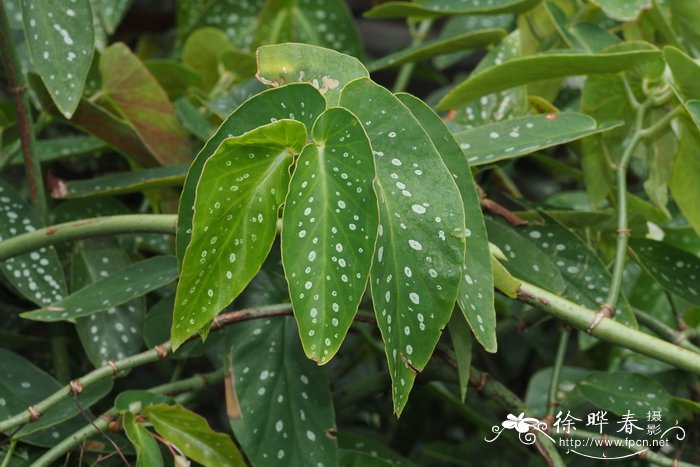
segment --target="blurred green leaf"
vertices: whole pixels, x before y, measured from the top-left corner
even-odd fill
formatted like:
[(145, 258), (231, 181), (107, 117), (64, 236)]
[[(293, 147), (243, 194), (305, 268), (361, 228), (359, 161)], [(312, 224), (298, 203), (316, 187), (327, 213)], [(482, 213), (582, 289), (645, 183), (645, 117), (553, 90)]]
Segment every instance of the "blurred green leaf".
[(672, 403), (670, 395), (661, 383), (645, 375), (623, 372), (609, 373), (595, 372), (588, 375), (578, 383), (577, 388), (583, 396), (597, 408), (609, 411), (619, 416), (625, 415), (628, 411), (641, 417), (645, 417), (648, 411), (661, 411), (662, 416), (668, 416)]
[(161, 453), (157, 442), (148, 430), (144, 427), (142, 423), (137, 422), (134, 415), (130, 413), (125, 413), (123, 419), (123, 426), (126, 434), (136, 450), (137, 454), (137, 458), (136, 467), (159, 467), (164, 465)]
[(595, 4), (600, 7), (607, 16), (618, 21), (633, 21), (637, 20), (643, 11), (651, 8), (652, 0), (628, 0), (621, 2), (617, 0), (590, 0)]
[(457, 313), (453, 313), (448, 325), (449, 332), (456, 359), (460, 391), (461, 400), (464, 401), (466, 396), (469, 383), (470, 368), (472, 357), (472, 338), (468, 328), (468, 324), (463, 315)]
[(450, 14), (491, 14), (526, 11), (537, 4), (540, 0), (494, 0), (490, 2), (484, 2), (480, 0), (419, 0), (413, 2), (397, 1), (382, 2), (364, 14), (369, 18), (394, 18), (399, 17), (432, 18)]
[(51, 197), (62, 199), (84, 198), (98, 196), (111, 196), (174, 186), (181, 186), (187, 173), (187, 168), (182, 166), (168, 167), (145, 169), (127, 172), (120, 172), (91, 178), (86, 180), (68, 181), (58, 180), (52, 188)]
[(169, 404), (172, 402), (172, 398), (164, 395), (143, 390), (127, 390), (122, 392), (115, 398), (114, 407), (120, 412), (125, 413), (138, 414), (142, 411), (144, 407), (151, 405), (164, 404)]

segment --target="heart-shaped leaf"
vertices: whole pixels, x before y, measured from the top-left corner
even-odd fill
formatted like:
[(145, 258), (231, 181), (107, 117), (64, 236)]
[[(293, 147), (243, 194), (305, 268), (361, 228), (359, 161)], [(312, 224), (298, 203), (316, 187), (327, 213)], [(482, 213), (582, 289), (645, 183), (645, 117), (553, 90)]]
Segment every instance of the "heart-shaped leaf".
[(281, 463), (293, 466), (337, 465), (338, 448), (335, 438), (335, 418), (332, 398), (324, 369), (308, 360), (301, 349), (298, 331), (292, 318), (279, 318), (251, 321), (235, 327), (230, 336), (232, 360), (231, 370), (234, 380), (235, 396), (240, 405), (241, 417), (230, 421), (236, 438), (253, 464), (257, 466), (277, 466)]
[(315, 123), (312, 133), (314, 143), (306, 146), (296, 164), (284, 210), (282, 233), (282, 258), (303, 346), (307, 356), (321, 364), (328, 362), (337, 352), (355, 315), (366, 286), (377, 234), (377, 201), (373, 190), (374, 166), (372, 151), (361, 124), (350, 112), (341, 108), (333, 108), (324, 112)]
[(619, 416), (625, 415), (628, 411), (634, 413), (645, 416), (649, 411), (659, 411), (667, 415), (672, 405), (672, 399), (665, 387), (659, 382), (645, 375), (625, 372), (606, 373), (595, 372), (588, 375), (578, 383), (577, 388), (583, 396), (597, 408), (612, 412)]
[(284, 119), (297, 120), (304, 123), (309, 133), (318, 116), (325, 110), (326, 103), (323, 97), (313, 86), (306, 84), (293, 84), (274, 89), (268, 90), (253, 97), (242, 104), (227, 118), (214, 135), (208, 141), (190, 166), (181, 195), (178, 212), (177, 255), (180, 265), (191, 236), (193, 207), (195, 200), (196, 188), (206, 161), (226, 138), (238, 136), (274, 121)]
[(181, 185), (184, 181), (188, 169), (182, 165), (176, 167), (162, 167), (126, 172), (121, 172), (100, 176), (85, 180), (69, 181), (57, 180), (53, 186), (51, 194), (54, 198), (68, 199), (98, 196), (111, 196)]
[(358, 78), (369, 77), (368, 71), (360, 61), (353, 57), (328, 49), (311, 45), (294, 43), (290, 44), (280, 44), (261, 47), (257, 50), (258, 68), (257, 77), (263, 83), (277, 87), (285, 84), (297, 82), (310, 83), (324, 95), (330, 106), (337, 105), (340, 94), (344, 86), (351, 81)]
[(130, 413), (126, 413), (123, 418), (123, 423), (124, 431), (136, 450), (137, 458), (136, 467), (160, 467), (164, 465), (160, 449), (157, 442), (150, 432), (144, 427), (142, 423), (137, 422), (134, 415)]
[(454, 139), (440, 118), (421, 100), (407, 94), (398, 94), (399, 98), (409, 109), (427, 132), (458, 187), (465, 212), (466, 223), (464, 233), (466, 240), (466, 247), (463, 271), (457, 300), (464, 315), (478, 341), (487, 351), (495, 352), (497, 348), (495, 329), (496, 323), (494, 300), (492, 266), (485, 226), (478, 194), (471, 172), (464, 156)]
[(700, 305), (700, 258), (686, 251), (662, 242), (639, 238), (630, 238), (629, 242), (639, 263), (662, 287), (671, 292), (696, 305)]
[(561, 51), (523, 57), (510, 60), (471, 76), (448, 93), (436, 106), (440, 109), (447, 109), (481, 96), (519, 85), (551, 79), (571, 76), (606, 73), (614, 73), (626, 70), (659, 59), (662, 52), (652, 48), (609, 53), (591, 54)]
[[(37, 305), (48, 305), (62, 299), (67, 293), (63, 269), (59, 259), (53, 247), (43, 247), (37, 250), (13, 257), (0, 263), (0, 267), (5, 277), (20, 294)], [(44, 226), (33, 210), (10, 185), (0, 179), (0, 241), (25, 233), (31, 232)]]
[(69, 4), (47, 0), (22, 0), (22, 14), (26, 39), (35, 69), (39, 73), (55, 104), (66, 118), (70, 118), (78, 106), (93, 56), (94, 42), (92, 11), (89, 0), (77, 0)]
[(142, 296), (171, 282), (177, 277), (177, 270), (175, 259), (170, 256), (158, 256), (135, 263), (83, 288), (43, 309), (22, 313), (22, 317), (27, 319), (50, 322), (57, 321), (70, 321), (99, 312), (108, 310)]
[(143, 412), (155, 429), (163, 438), (171, 443), (181, 452), (193, 460), (203, 465), (214, 465), (224, 467), (244, 467), (245, 464), (236, 446), (228, 435), (216, 432), (212, 429), (204, 418), (180, 405), (166, 405), (160, 404), (146, 407)]
[(394, 411), (399, 415), (406, 403), (417, 372), (425, 367), (452, 312), (458, 290), (465, 250), (465, 223), (461, 197), (453, 180), (426, 132), (407, 108), (390, 92), (367, 79), (357, 79), (346, 86), (341, 97), (341, 105), (352, 111), (364, 124), (375, 155), (376, 176), (375, 189), (379, 202), (379, 223), (376, 253), (370, 279), (375, 312), (385, 345), (393, 389)]
[(487, 2), (480, 0), (420, 0), (415, 2), (397, 1), (390, 1), (379, 4), (364, 14), (369, 18), (391, 18), (402, 17), (431, 18), (449, 14), (491, 14), (526, 11), (537, 4), (540, 0), (491, 0)]
[(198, 184), (194, 211), (192, 239), (185, 253), (176, 295), (172, 332), (173, 349), (177, 348), (193, 334), (203, 328), (238, 295), (259, 270), (268, 254), (275, 238), (278, 213), (287, 193), (293, 156), (301, 151), (306, 141), (306, 128), (302, 123), (292, 120), (281, 120), (253, 130), (241, 136), (230, 138), (222, 142), (215, 154), (206, 161)]

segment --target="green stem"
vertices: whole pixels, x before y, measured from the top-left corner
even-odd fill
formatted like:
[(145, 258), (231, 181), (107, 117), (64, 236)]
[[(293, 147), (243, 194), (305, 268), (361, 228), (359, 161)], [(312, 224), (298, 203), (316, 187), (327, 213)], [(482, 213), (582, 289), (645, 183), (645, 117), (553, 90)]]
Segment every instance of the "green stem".
[(18, 440), (14, 439), (12, 441), (11, 439), (9, 446), (2, 463), (0, 467), (7, 467), (9, 466), (13, 456), (15, 448), (17, 444)]
[(56, 323), (57, 325), (51, 327), (51, 351), (56, 380), (66, 385), (70, 379), (70, 372), (68, 351), (66, 333), (66, 329), (64, 323)]
[(568, 329), (562, 329), (555, 357), (555, 361), (552, 369), (552, 373), (549, 391), (549, 402), (547, 415), (554, 415), (554, 410), (558, 404), (557, 395), (561, 371), (565, 358), (569, 340), (570, 332)]
[(666, 340), (679, 346), (700, 354), (700, 348), (699, 348), (687, 340), (687, 336), (685, 333), (676, 330), (660, 321), (653, 316), (643, 311), (634, 308), (634, 313), (639, 323), (647, 327)]
[[(604, 319), (590, 333), (599, 339), (619, 345), (647, 356), (691, 372), (700, 375), (700, 355), (689, 350), (670, 343), (622, 324), (613, 320)], [(518, 299), (535, 306), (543, 310), (581, 330), (588, 330), (590, 323), (594, 321), (597, 312), (581, 306), (526, 282), (521, 281), (521, 285), (517, 292)], [(507, 290), (507, 284), (496, 284), (497, 288)]]
[[(85, 440), (106, 430), (111, 420), (118, 416), (118, 412), (115, 407), (95, 419), (92, 424), (89, 424), (75, 432), (47, 451), (32, 465), (35, 467), (41, 467), (53, 465), (53, 463), (72, 449), (78, 446)], [(225, 373), (223, 369), (209, 373), (198, 375), (178, 381), (154, 387), (147, 391), (160, 394), (169, 394), (187, 392), (200, 390), (207, 385), (217, 383), (223, 379)]]
[(35, 136), (31, 119), (28, 92), (28, 85), (26, 78), (22, 72), (15, 45), (13, 41), (4, 3), (0, 2), (0, 54), (8, 83), (8, 92), (14, 96), (17, 120), (24, 159), (25, 170), (29, 184), (32, 201), (36, 208), (39, 217), (45, 220), (46, 212), (46, 199), (42, 171), (39, 159), (35, 155)]
[[(147, 364), (165, 358), (171, 354), (171, 344), (169, 340), (152, 349), (99, 367), (76, 380), (84, 389), (104, 379), (117, 376), (127, 370)], [(278, 304), (241, 310), (223, 314), (216, 317), (213, 332), (227, 324), (270, 316), (290, 314), (291, 304)], [(66, 385), (46, 398), (32, 406), (35, 411), (43, 414), (58, 403), (72, 395), (71, 385)], [(31, 417), (29, 409), (28, 409), (0, 422), (0, 433), (9, 432), (19, 426), (30, 423)]]
[(177, 215), (133, 214), (92, 218), (60, 224), (13, 237), (0, 242), (0, 262), (12, 257), (47, 246), (63, 242), (85, 238), (130, 233), (159, 233), (174, 234), (176, 230)]
[[(393, 89), (393, 92), (397, 93), (405, 90), (410, 81), (412, 75), (415, 69), (416, 63), (414, 62), (403, 64), (399, 70)], [(426, 35), (430, 29), (433, 20), (425, 20), (421, 22), (416, 31), (412, 33), (413, 37), (413, 40), (410, 47), (415, 47), (421, 45), (424, 41)]]

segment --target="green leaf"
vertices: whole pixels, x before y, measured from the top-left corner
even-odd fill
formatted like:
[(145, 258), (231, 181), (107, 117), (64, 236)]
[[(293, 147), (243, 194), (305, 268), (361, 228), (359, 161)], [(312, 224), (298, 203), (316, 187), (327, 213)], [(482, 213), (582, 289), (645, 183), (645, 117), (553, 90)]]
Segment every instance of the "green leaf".
[(306, 129), (302, 123), (292, 120), (281, 120), (253, 130), (241, 136), (230, 138), (222, 142), (215, 154), (206, 161), (198, 184), (194, 211), (192, 240), (186, 250), (176, 295), (172, 333), (174, 350), (193, 334), (201, 329), (238, 295), (259, 270), (270, 250), (275, 237), (278, 211), (287, 193), (293, 156), (301, 151), (306, 141)]
[(465, 213), (465, 227), (464, 234), (467, 238), (464, 263), (457, 300), (461, 309), (478, 341), (487, 351), (495, 352), (497, 348), (495, 329), (496, 323), (493, 286), (492, 266), (486, 230), (476, 186), (464, 155), (442, 121), (428, 106), (418, 99), (407, 94), (399, 94), (399, 99), (413, 114), (427, 132), (458, 187)]
[(612, 0), (590, 0), (595, 4), (599, 6), (608, 17), (618, 21), (636, 21), (644, 10), (649, 10), (652, 6), (652, 0), (628, 0), (624, 1)]
[(115, 398), (114, 405), (118, 411), (124, 413), (128, 412), (132, 414), (138, 414), (142, 411), (144, 407), (151, 405), (164, 404), (169, 404), (172, 402), (172, 398), (168, 396), (144, 390), (127, 390), (122, 392)]
[[(36, 146), (36, 153), (42, 162), (49, 162), (61, 159), (85, 155), (96, 155), (104, 152), (108, 147), (105, 142), (92, 136), (68, 136), (44, 140), (38, 140)], [(14, 158), (10, 164), (15, 165), (22, 165), (22, 158)]]
[[(3, 275), (19, 294), (37, 305), (48, 305), (61, 299), (67, 294), (67, 290), (62, 266), (54, 248), (49, 246), (5, 260), (0, 265)], [(11, 186), (0, 180), (0, 241), (22, 234), (32, 232), (44, 226), (33, 210)]]
[(678, 151), (676, 155), (669, 184), (675, 202), (685, 218), (700, 236), (700, 207), (698, 203), (700, 196), (700, 185), (697, 178), (700, 173), (700, 133), (685, 122), (680, 125), (681, 135), (678, 141)]
[[(4, 349), (0, 349), (0, 358), (2, 365), (0, 372), (0, 419), (4, 419), (26, 410), (30, 406), (58, 391), (62, 386), (51, 376), (22, 357)], [(80, 409), (73, 398), (66, 398), (56, 404), (36, 421), (26, 424), (13, 437), (21, 438), (33, 433), (46, 430), (62, 422), (78, 415)], [(76, 398), (80, 405), (85, 410), (109, 393), (112, 387), (112, 379), (106, 379), (89, 386)], [(50, 432), (50, 437), (58, 439), (64, 434), (55, 429)]]
[(179, 38), (184, 38), (189, 32), (198, 27), (209, 26), (217, 27), (224, 31), (233, 44), (237, 47), (246, 49), (251, 46), (258, 23), (258, 15), (267, 0), (249, 0), (244, 3), (237, 0), (183, 0), (178, 2), (177, 18)]
[(295, 44), (280, 44), (262, 47), (257, 50), (258, 70), (257, 77), (263, 83), (277, 87), (288, 83), (301, 82), (310, 83), (325, 96), (329, 106), (337, 105), (340, 94), (344, 86), (351, 81), (358, 78), (369, 77), (368, 71), (360, 61), (353, 57), (328, 49), (311, 45)]
[(148, 190), (183, 185), (188, 168), (182, 166), (145, 169), (127, 172), (119, 172), (77, 181), (65, 181), (58, 178), (52, 189), (51, 194), (52, 198), (66, 199), (81, 198), (99, 196), (111, 196), (128, 193), (141, 192)]
[(78, 318), (104, 311), (123, 304), (172, 282), (177, 276), (177, 268), (174, 258), (169, 256), (157, 256), (131, 265), (105, 278), (86, 286), (45, 308), (33, 311), (22, 313), (21, 316), (27, 319), (50, 322), (57, 321), (72, 321)]
[(581, 394), (598, 409), (607, 410), (619, 416), (625, 415), (628, 411), (639, 414), (651, 411), (659, 411), (663, 414), (668, 414), (672, 404), (672, 398), (661, 383), (645, 375), (625, 372), (607, 373), (595, 372), (588, 375), (579, 383), (577, 387)]
[(619, 121), (599, 126), (595, 120), (587, 115), (569, 112), (542, 115), (524, 116), (505, 121), (479, 126), (475, 128), (454, 133), (454, 137), (465, 154), (470, 165), (475, 166), (492, 163), (496, 161), (518, 157), (536, 152), (546, 148), (566, 143), (594, 134), (607, 131), (620, 125)]
[(170, 99), (176, 99), (188, 93), (191, 88), (201, 89), (203, 87), (202, 78), (197, 72), (184, 64), (174, 60), (166, 59), (151, 59), (144, 62), (149, 71), (159, 83), (166, 92)]
[(386, 56), (369, 64), (367, 68), (372, 72), (386, 68), (393, 67), (406, 63), (419, 61), (453, 52), (461, 51), (467, 49), (483, 49), (490, 45), (497, 43), (506, 35), (506, 31), (502, 29), (484, 29), (476, 31), (472, 31), (453, 36), (445, 39), (437, 39), (417, 46), (410, 47)]
[(665, 60), (672, 72), (674, 81), (682, 96), (686, 99), (700, 99), (700, 83), (698, 80), (700, 77), (700, 66), (693, 59), (677, 48), (666, 46), (663, 51)]
[(372, 150), (360, 122), (347, 110), (333, 107), (320, 115), (312, 131), (314, 143), (306, 146), (298, 159), (285, 204), (282, 228), (282, 258), (303, 346), (307, 356), (320, 364), (327, 363), (337, 352), (353, 320), (366, 287), (377, 234), (377, 200), (373, 190), (374, 166)]
[[(197, 72), (201, 76), (203, 88), (208, 91), (215, 87), (220, 80), (223, 69), (222, 56), (228, 52), (235, 51), (233, 47), (222, 30), (211, 27), (199, 29), (192, 33), (188, 38), (184, 45), (182, 53), (184, 64)], [(254, 69), (254, 59), (251, 55), (245, 54), (253, 63), (253, 71)]]
[(566, 288), (566, 284), (559, 270), (550, 257), (541, 250), (530, 241), (502, 223), (488, 218), (486, 224), (488, 231), (488, 237), (491, 242), (498, 246), (507, 260), (502, 263), (515, 277), (523, 279), (545, 289), (557, 294), (563, 293)]
[(352, 111), (365, 125), (375, 156), (376, 175), (375, 188), (379, 202), (379, 223), (376, 254), (370, 277), (372, 297), (379, 327), (385, 344), (393, 388), (394, 411), (398, 416), (404, 407), (417, 372), (422, 370), (428, 362), (443, 329), (449, 320), (456, 299), (465, 252), (465, 222), (460, 193), (425, 130), (406, 107), (388, 91), (367, 79), (358, 79), (346, 86), (341, 97), (341, 105)]
[(113, 34), (127, 12), (133, 1), (134, 0), (98, 0), (96, 2), (98, 13), (108, 34)]
[[(549, 401), (548, 396), (552, 380), (552, 367), (548, 367), (540, 370), (533, 374), (529, 380), (524, 400), (531, 413), (541, 416), (547, 413)], [(573, 407), (569, 402), (576, 399), (576, 386), (590, 371), (586, 369), (576, 367), (562, 366), (558, 382), (556, 397), (558, 403), (557, 410), (566, 410)]]
[[(395, 467), (416, 467), (418, 466), (395, 451), (382, 441), (379, 436), (373, 435), (362, 435), (352, 432), (342, 431), (338, 433), (338, 443), (341, 449), (341, 466), (346, 467), (342, 461), (345, 456), (343, 452), (348, 453), (359, 453), (367, 455), (383, 463), (377, 465), (386, 465), (386, 463)], [(367, 460), (366, 456), (361, 460)], [(362, 466), (366, 464), (358, 464)]]
[(383, 2), (365, 13), (365, 17), (372, 18), (392, 18), (401, 17), (432, 18), (450, 14), (491, 14), (527, 11), (541, 0), (493, 0), (489, 2), (484, 2), (480, 0), (419, 0), (414, 2), (396, 1)]
[[(670, 10), (670, 15), (673, 26), (680, 36), (680, 39), (685, 47), (692, 52), (693, 56), (697, 57), (700, 50), (700, 35), (698, 32), (697, 25), (700, 18), (700, 4), (693, 0), (676, 0), (664, 3)], [(656, 1), (653, 6), (657, 9)]]
[(595, 24), (589, 23), (572, 23), (565, 13), (552, 1), (547, 1), (545, 5), (554, 25), (564, 41), (566, 42), (569, 47), (591, 53), (599, 53), (610, 46), (619, 43), (620, 39), (612, 33)]
[(293, 466), (337, 465), (338, 448), (335, 438), (335, 418), (332, 398), (324, 369), (307, 359), (299, 344), (299, 333), (292, 318), (279, 317), (270, 319), (250, 321), (234, 328), (230, 337), (233, 364), (231, 370), (235, 380), (235, 396), (240, 404), (241, 417), (230, 421), (235, 437), (254, 466), (277, 466), (282, 463)]
[(629, 242), (640, 265), (665, 289), (696, 305), (700, 305), (700, 258), (686, 251), (662, 242), (639, 238), (630, 238)]
[(191, 160), (189, 138), (177, 119), (172, 105), (163, 89), (146, 67), (123, 43), (116, 43), (105, 49), (100, 58), (99, 67), (102, 78), (102, 93), (109, 102), (133, 128), (156, 160), (162, 165), (184, 165)]
[(321, 3), (301, 0), (267, 0), (258, 18), (258, 25), (254, 41), (256, 46), (289, 42), (307, 43), (319, 46), (331, 48), (345, 54), (361, 57), (362, 53), (362, 48), (354, 20), (344, 0), (325, 0)]
[(450, 335), (456, 359), (461, 399), (464, 403), (469, 383), (470, 368), (472, 357), (472, 340), (471, 335), (468, 330), (468, 324), (463, 316), (457, 313), (453, 313), (448, 325)]
[[(76, 328), (84, 349), (90, 360), (95, 366), (100, 366), (111, 360), (117, 360), (138, 353), (142, 346), (142, 323), (145, 312), (145, 301), (140, 297), (121, 305), (112, 307), (105, 313), (98, 313), (76, 320)], [(72, 259), (72, 285), (74, 292), (112, 274), (117, 273), (129, 265), (129, 260), (126, 253), (114, 239), (106, 237), (82, 240), (76, 245)]]
[(157, 442), (149, 431), (141, 423), (137, 422), (134, 415), (130, 413), (125, 413), (123, 420), (124, 431), (136, 450), (137, 456), (136, 467), (159, 467), (164, 465), (160, 449)]
[(25, 36), (35, 69), (40, 75), (57, 107), (66, 118), (70, 118), (77, 109), (93, 56), (94, 46), (94, 37), (92, 25), (92, 12), (89, 0), (77, 0), (71, 4), (46, 0), (22, 0), (22, 8)]
[(653, 48), (627, 51), (596, 54), (579, 53), (568, 51), (558, 51), (512, 59), (473, 75), (456, 87), (437, 104), (438, 109), (447, 109), (481, 96), (513, 87), (519, 85), (546, 80), (571, 76), (606, 73), (614, 73), (626, 70), (659, 59), (661, 52)]
[(192, 412), (180, 405), (154, 405), (144, 408), (144, 413), (159, 435), (171, 443), (181, 452), (196, 462), (204, 465), (229, 466), (246, 466), (237, 448), (228, 435), (213, 431), (204, 418)]
[(196, 188), (206, 161), (212, 156), (224, 139), (234, 136), (238, 136), (276, 120), (287, 119), (297, 120), (303, 123), (309, 133), (318, 116), (325, 110), (326, 103), (323, 97), (313, 86), (306, 84), (293, 84), (265, 91), (251, 98), (242, 104), (227, 118), (214, 135), (207, 142), (190, 166), (181, 195), (178, 211), (177, 259), (181, 263), (191, 236), (193, 209), (195, 200)]

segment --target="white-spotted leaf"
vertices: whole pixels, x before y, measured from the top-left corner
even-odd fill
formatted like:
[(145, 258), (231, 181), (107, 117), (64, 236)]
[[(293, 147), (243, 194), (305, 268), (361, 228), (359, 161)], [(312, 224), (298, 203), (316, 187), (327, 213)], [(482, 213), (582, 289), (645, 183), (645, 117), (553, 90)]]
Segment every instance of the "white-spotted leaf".
[(284, 210), (282, 232), (282, 258), (303, 346), (308, 357), (321, 364), (328, 362), (338, 350), (356, 313), (367, 283), (377, 232), (377, 203), (373, 188), (374, 166), (372, 151), (361, 124), (350, 112), (341, 108), (332, 108), (321, 114), (312, 131), (314, 143), (306, 146), (296, 164)]
[(284, 317), (250, 321), (235, 327), (230, 335), (232, 362), (228, 364), (234, 379), (235, 396), (240, 405), (241, 417), (229, 421), (237, 439), (253, 464), (260, 467), (285, 465), (298, 466), (337, 465), (338, 449), (335, 434), (336, 430), (333, 403), (325, 371), (306, 358), (300, 344), (298, 332), (293, 319)]
[(94, 46), (93, 17), (89, 0), (76, 0), (70, 3), (50, 0), (22, 0), (22, 9), (25, 35), (34, 65), (57, 107), (66, 118), (70, 118), (78, 106), (93, 56)]
[(628, 412), (640, 414), (640, 420), (642, 416), (646, 416), (648, 412), (657, 411), (668, 416), (672, 406), (672, 398), (666, 389), (660, 382), (645, 375), (625, 372), (608, 373), (600, 372), (592, 372), (576, 385), (581, 395), (598, 409), (607, 410), (619, 416), (623, 416)]
[(622, 123), (613, 123), (599, 126), (595, 120), (587, 115), (570, 112), (563, 112), (520, 117), (505, 121), (480, 126), (455, 133), (454, 137), (465, 154), (470, 165), (474, 166), (522, 156), (547, 148), (572, 141), (617, 127)]
[(109, 196), (130, 193), (181, 185), (184, 181), (188, 169), (182, 165), (175, 167), (163, 167), (124, 172), (119, 172), (91, 178), (86, 180), (66, 181), (58, 179), (53, 185), (51, 195), (55, 198), (67, 199), (100, 196)]
[[(49, 246), (5, 260), (0, 265), (3, 274), (13, 287), (24, 297), (34, 303), (41, 306), (49, 305), (63, 298), (68, 293), (62, 266), (54, 248)], [(31, 208), (10, 185), (0, 180), (0, 241), (22, 234), (31, 232), (44, 226)]]
[(258, 67), (257, 77), (261, 82), (276, 87), (295, 82), (310, 83), (324, 95), (330, 106), (337, 105), (340, 94), (344, 86), (351, 81), (358, 78), (369, 77), (368, 71), (358, 59), (329, 49), (306, 44), (290, 43), (260, 47), (257, 51)]
[(373, 301), (378, 323), (385, 345), (393, 389), (394, 411), (398, 416), (405, 406), (417, 372), (424, 368), (431, 356), (443, 329), (449, 320), (456, 300), (465, 252), (465, 218), (459, 191), (425, 130), (406, 107), (390, 92), (367, 79), (358, 79), (345, 86), (340, 102), (361, 120), (369, 137), (375, 157), (376, 176), (375, 187), (379, 203), (379, 224), (376, 251), (370, 278)]
[(214, 135), (207, 142), (190, 166), (181, 195), (178, 212), (177, 255), (180, 264), (190, 241), (192, 225), (192, 212), (195, 200), (196, 187), (207, 159), (212, 156), (224, 139), (242, 134), (269, 123), (277, 120), (288, 119), (302, 121), (310, 134), (314, 122), (326, 107), (326, 102), (317, 89), (307, 84), (293, 84), (279, 88), (267, 90), (247, 100), (228, 117)]
[(47, 307), (38, 310), (26, 312), (20, 315), (24, 318), (39, 321), (51, 322), (56, 321), (70, 321), (96, 313), (105, 311), (126, 303), (172, 282), (177, 276), (177, 269), (175, 259), (170, 256), (158, 256), (135, 263), (86, 286)]
[(271, 248), (275, 238), (278, 213), (287, 193), (293, 156), (300, 152), (306, 141), (306, 129), (303, 123), (292, 120), (281, 120), (253, 130), (241, 136), (230, 138), (222, 142), (215, 154), (206, 161), (197, 187), (194, 211), (192, 239), (185, 253), (176, 295), (172, 332), (173, 347), (176, 348), (191, 336), (203, 328), (244, 289), (261, 267)]
[(497, 348), (495, 328), (496, 320), (493, 285), (492, 266), (486, 230), (476, 187), (470, 170), (464, 155), (440, 118), (422, 101), (408, 94), (399, 94), (398, 98), (406, 105), (427, 132), (458, 187), (465, 213), (465, 226), (464, 233), (466, 244), (464, 263), (457, 300), (464, 315), (479, 343), (489, 352), (495, 352)]

